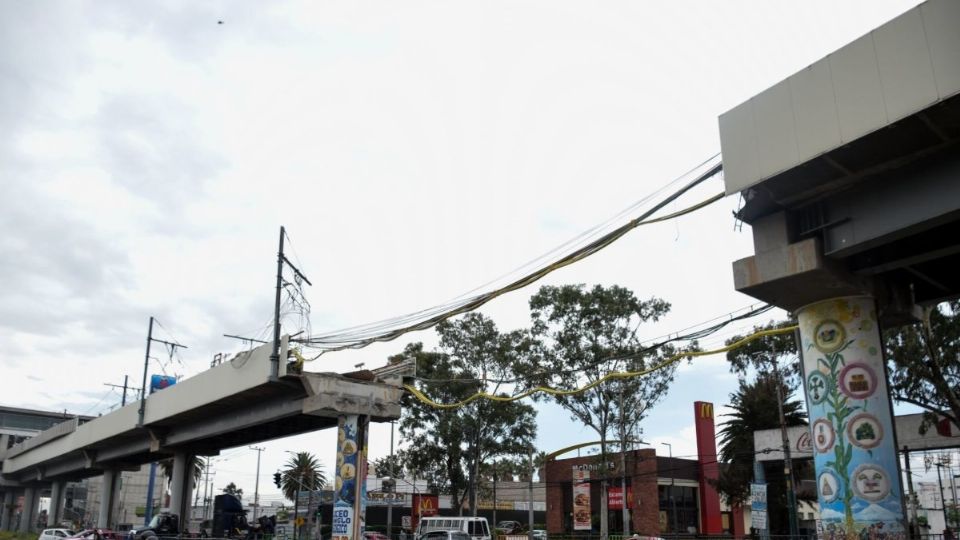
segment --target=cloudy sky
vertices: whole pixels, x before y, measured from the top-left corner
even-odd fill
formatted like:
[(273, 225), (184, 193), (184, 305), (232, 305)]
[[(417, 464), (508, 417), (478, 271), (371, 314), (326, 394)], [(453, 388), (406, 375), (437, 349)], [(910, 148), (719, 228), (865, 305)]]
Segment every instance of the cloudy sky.
[[(524, 264), (660, 188), (719, 149), (717, 115), (911, 7), (917, 0), (770, 2), (320, 2), (20, 2), (0, 1), (0, 275), (0, 404), (96, 415), (116, 407), (124, 374), (139, 382), (148, 316), (159, 318), (158, 336), (190, 346), (172, 362), (161, 349), (152, 369), (188, 376), (205, 368), (213, 355), (240, 347), (221, 333), (265, 336), (271, 316), (277, 228), (287, 226), (296, 260), (315, 285), (308, 289), (315, 332), (370, 322), (443, 302)], [(733, 291), (730, 262), (753, 253), (749, 228), (734, 230), (734, 196), (692, 216), (635, 231), (603, 252), (552, 275), (541, 283), (621, 284), (643, 297), (658, 296), (674, 304), (669, 318), (643, 331), (645, 338), (664, 335), (749, 305), (754, 301)], [(737, 383), (719, 356), (681, 368), (675, 386), (646, 422), (645, 437), (653, 443), (672, 442), (675, 455), (694, 454), (691, 400), (725, 402)], [(312, 369), (342, 371), (359, 362), (376, 365), (411, 341), (436, 342), (430, 331), (359, 351), (326, 355)], [(541, 406), (539, 446), (548, 451), (593, 438), (555, 407)], [(336, 450), (328, 432), (266, 444), (263, 479), (284, 461), (284, 449), (313, 451), (329, 464)], [(252, 493), (254, 452), (233, 449), (217, 460), (215, 486), (233, 481)], [(531, 287), (495, 301), (483, 309), (504, 331), (526, 325)], [(379, 427), (370, 442), (373, 458), (387, 453), (388, 430)], [(669, 210), (723, 190), (714, 180)], [(725, 332), (704, 343), (715, 346), (731, 333)]]

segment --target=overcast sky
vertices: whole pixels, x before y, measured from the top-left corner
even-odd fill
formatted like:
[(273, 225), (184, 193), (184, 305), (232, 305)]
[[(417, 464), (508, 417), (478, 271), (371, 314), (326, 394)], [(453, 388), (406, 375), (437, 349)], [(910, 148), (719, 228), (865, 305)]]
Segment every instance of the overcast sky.
[[(190, 346), (172, 364), (161, 349), (152, 369), (188, 376), (205, 368), (215, 353), (236, 350), (240, 343), (220, 337), (223, 333), (265, 336), (271, 319), (278, 227), (288, 227), (296, 260), (315, 285), (308, 289), (315, 332), (392, 317), (445, 301), (520, 266), (660, 188), (690, 167), (719, 151), (717, 115), (915, 5), (917, 0), (780, 2), (338, 2), (20, 2), (0, 0), (0, 278), (0, 404), (92, 414), (107, 413), (121, 397), (103, 383), (139, 382), (148, 316), (159, 318), (158, 336)], [(732, 289), (731, 261), (753, 253), (749, 228), (734, 230), (735, 196), (689, 217), (635, 231), (603, 252), (481, 309), (505, 331), (529, 324), (527, 299), (542, 284), (621, 284), (643, 298), (658, 296), (674, 304), (669, 318), (640, 332), (647, 338), (667, 334), (755, 302)], [(737, 384), (721, 356), (683, 366), (669, 395), (644, 422), (645, 439), (672, 443), (675, 455), (693, 455), (693, 399), (725, 403)], [(274, 492), (268, 476), (285, 460), (284, 449), (313, 451), (328, 465), (336, 452), (331, 432), (266, 443), (261, 489)], [(413, 341), (436, 342), (430, 331), (359, 351), (326, 355), (311, 370), (342, 371), (361, 361), (375, 367)], [(594, 438), (554, 406), (540, 406), (539, 447), (548, 451)], [(233, 450), (220, 457), (214, 482), (218, 489), (232, 480), (252, 494), (255, 451)], [(371, 440), (372, 458), (388, 453), (388, 430), (378, 426)], [(670, 211), (722, 190), (713, 180)], [(716, 345), (731, 333), (723, 332), (703, 344)]]

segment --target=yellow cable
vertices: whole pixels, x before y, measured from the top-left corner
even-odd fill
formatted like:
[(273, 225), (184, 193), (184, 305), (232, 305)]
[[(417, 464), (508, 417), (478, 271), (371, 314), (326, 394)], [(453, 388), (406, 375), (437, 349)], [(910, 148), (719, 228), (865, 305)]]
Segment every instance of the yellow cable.
[(498, 402), (511, 402), (519, 400), (540, 392), (555, 396), (567, 396), (582, 393), (594, 388), (607, 381), (631, 378), (646, 375), (666, 367), (682, 359), (724, 353), (741, 347), (753, 341), (764, 337), (792, 332), (799, 327), (794, 325), (787, 327), (760, 331), (745, 337), (729, 345), (720, 348), (707, 351), (694, 351), (677, 354), (654, 366), (644, 370), (632, 372), (616, 372), (610, 373), (595, 381), (582, 387), (568, 390), (559, 390), (543, 386), (538, 386), (512, 396), (499, 396), (483, 392), (479, 392), (461, 401), (444, 404), (432, 400), (422, 392), (411, 385), (404, 385), (405, 389), (426, 405), (441, 409), (452, 409), (464, 406), (478, 399), (486, 399)]

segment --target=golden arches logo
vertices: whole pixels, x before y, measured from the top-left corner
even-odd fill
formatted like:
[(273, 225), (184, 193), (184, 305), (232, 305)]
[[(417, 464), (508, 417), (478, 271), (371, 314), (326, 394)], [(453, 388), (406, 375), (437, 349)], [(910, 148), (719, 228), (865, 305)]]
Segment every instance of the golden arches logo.
[(433, 504), (432, 499), (422, 499), (420, 500), (420, 504), (419, 506), (421, 510), (432, 510), (433, 508)]
[(699, 402), (699, 418), (711, 419), (713, 418), (714, 410), (712, 403), (704, 402)]

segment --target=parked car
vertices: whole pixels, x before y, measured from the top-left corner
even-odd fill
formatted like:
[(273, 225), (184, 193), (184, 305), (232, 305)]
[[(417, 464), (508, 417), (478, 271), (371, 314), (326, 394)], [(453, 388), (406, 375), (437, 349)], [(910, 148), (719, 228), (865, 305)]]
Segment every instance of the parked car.
[(452, 530), (434, 530), (421, 535), (420, 540), (471, 540), (471, 536), (464, 532)]
[(503, 532), (503, 534), (509, 535), (518, 534), (523, 532), (524, 528), (522, 524), (518, 521), (509, 520), (505, 520), (498, 523), (495, 528)]
[(545, 530), (541, 530), (535, 529), (531, 532), (533, 533), (532, 535), (534, 540), (547, 540), (547, 531)]
[(52, 529), (46, 529), (42, 531), (38, 539), (39, 540), (60, 540), (72, 536), (76, 533), (72, 530), (64, 528), (56, 528)]
[(85, 529), (66, 538), (73, 540), (118, 540), (122, 535), (111, 530), (107, 529)]

